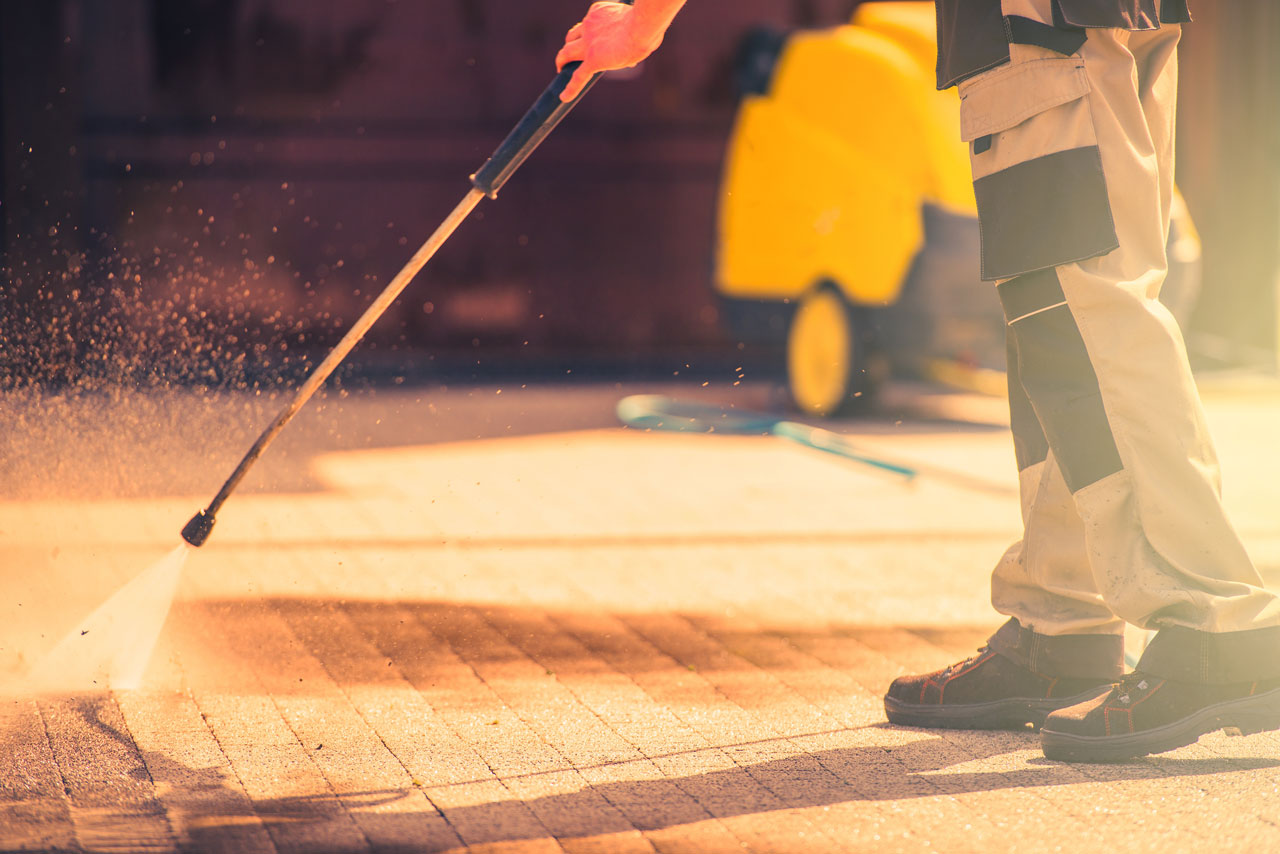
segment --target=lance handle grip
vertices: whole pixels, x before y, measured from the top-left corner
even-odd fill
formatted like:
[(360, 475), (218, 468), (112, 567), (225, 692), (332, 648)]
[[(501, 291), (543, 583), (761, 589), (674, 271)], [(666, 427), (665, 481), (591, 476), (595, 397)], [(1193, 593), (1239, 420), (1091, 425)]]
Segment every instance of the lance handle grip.
[[(511, 176), (545, 138), (601, 77), (603, 73), (596, 73), (572, 101), (564, 102), (559, 98), (581, 62), (576, 61), (566, 64), (484, 165), (471, 178), (472, 185), (490, 198), (496, 198), (498, 192)], [(630, 5), (632, 0), (620, 0)]]

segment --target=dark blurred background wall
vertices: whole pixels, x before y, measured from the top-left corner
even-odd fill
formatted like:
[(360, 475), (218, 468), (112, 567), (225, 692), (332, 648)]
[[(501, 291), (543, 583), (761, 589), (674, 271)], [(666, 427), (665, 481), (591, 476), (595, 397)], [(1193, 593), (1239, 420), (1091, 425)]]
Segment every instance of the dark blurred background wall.
[(1217, 363), (1276, 366), (1278, 318), (1277, 288), (1280, 265), (1280, 31), (1280, 5), (1270, 0), (1235, 0), (1229, 3), (1201, 0), (1192, 7), (1197, 22), (1186, 28), (1181, 57), (1178, 179), (1202, 235), (1205, 267), (1204, 290), (1188, 334), (1191, 349), (1207, 364)]
[[(0, 302), (8, 337), (0, 348), (9, 370), (71, 379), (97, 358), (101, 371), (159, 371), (215, 380), (237, 366), (282, 362), (331, 342), (469, 188), (467, 180), (551, 77), (551, 58), (587, 0), (0, 0), (0, 126), (7, 281)], [(641, 70), (604, 80), (493, 202), (483, 204), (376, 329), (364, 359), (467, 354), (514, 364), (552, 358), (623, 360), (692, 352), (729, 352), (710, 285), (716, 187), (735, 105), (732, 69), (736, 45), (750, 26), (826, 26), (844, 21), (855, 4), (846, 0), (692, 0), (660, 51)], [(1275, 352), (1276, 243), (1280, 233), (1280, 59), (1280, 13), (1273, 0), (1238, 0), (1225, 9), (1202, 2), (1185, 41), (1180, 180), (1206, 241), (1206, 292), (1191, 332), (1221, 362), (1258, 361)]]

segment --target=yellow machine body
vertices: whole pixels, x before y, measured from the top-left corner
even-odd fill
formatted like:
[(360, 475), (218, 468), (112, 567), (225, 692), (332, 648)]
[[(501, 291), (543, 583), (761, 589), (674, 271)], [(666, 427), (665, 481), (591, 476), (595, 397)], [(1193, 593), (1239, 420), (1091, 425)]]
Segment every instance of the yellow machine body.
[[(884, 378), (893, 371), (986, 389), (1004, 385), (986, 377), (1004, 366), (1004, 319), (992, 286), (980, 280), (978, 264), (980, 237), (967, 145), (959, 138), (959, 95), (935, 89), (936, 19), (932, 1), (862, 3), (847, 26), (782, 34), (764, 31), (745, 38), (739, 71), (743, 97), (727, 151), (719, 198), (715, 275), (725, 325), (738, 340), (773, 346), (785, 340), (787, 383), (795, 408), (817, 417), (865, 408)], [(1177, 206), (1170, 228), (1170, 271), (1160, 298), (1185, 322), (1200, 290), (1199, 243), (1186, 209)]]
[(924, 238), (921, 208), (928, 203), (954, 213), (975, 215), (966, 145), (957, 138), (959, 100), (953, 91), (937, 92), (932, 81), (937, 45), (932, 2), (863, 3), (848, 26), (793, 33), (781, 49), (766, 93), (744, 97), (729, 145), (719, 205), (716, 285), (722, 296), (753, 300), (792, 300), (823, 283), (836, 286), (852, 306), (885, 306), (895, 301)]

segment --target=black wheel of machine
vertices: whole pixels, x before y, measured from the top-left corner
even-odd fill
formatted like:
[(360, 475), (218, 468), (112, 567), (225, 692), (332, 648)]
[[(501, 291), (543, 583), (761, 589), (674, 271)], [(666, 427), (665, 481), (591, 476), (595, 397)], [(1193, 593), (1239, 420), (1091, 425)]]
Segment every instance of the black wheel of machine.
[(812, 290), (802, 298), (793, 315), (787, 337), (787, 365), (788, 387), (795, 406), (804, 414), (821, 417), (865, 411), (869, 407), (884, 376), (884, 360), (877, 355), (867, 314), (850, 306), (837, 287), (828, 282)]

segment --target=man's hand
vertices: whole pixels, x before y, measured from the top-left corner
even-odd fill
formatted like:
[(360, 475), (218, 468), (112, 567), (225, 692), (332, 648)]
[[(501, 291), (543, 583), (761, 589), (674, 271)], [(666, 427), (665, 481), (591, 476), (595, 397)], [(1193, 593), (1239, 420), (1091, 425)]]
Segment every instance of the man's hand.
[(562, 69), (565, 64), (581, 60), (581, 64), (560, 96), (564, 102), (572, 101), (595, 74), (603, 71), (632, 67), (648, 57), (662, 42), (665, 30), (686, 0), (637, 0), (633, 6), (617, 2), (594, 2), (582, 21), (569, 30), (565, 44), (556, 57), (557, 70)]

